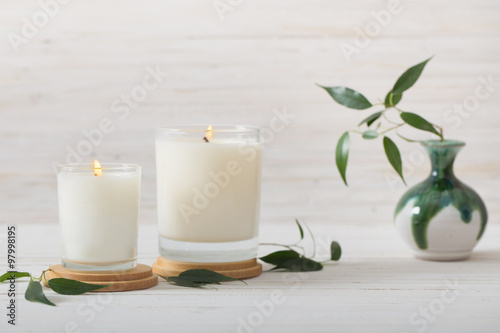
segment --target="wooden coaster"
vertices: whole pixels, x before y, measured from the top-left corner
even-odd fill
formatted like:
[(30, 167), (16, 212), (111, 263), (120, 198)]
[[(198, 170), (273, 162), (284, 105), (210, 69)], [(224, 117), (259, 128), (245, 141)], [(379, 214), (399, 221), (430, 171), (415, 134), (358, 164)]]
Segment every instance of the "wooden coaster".
[(182, 272), (191, 269), (206, 269), (214, 271), (232, 278), (242, 279), (256, 277), (262, 273), (262, 265), (254, 259), (236, 262), (220, 263), (200, 263), (182, 262), (166, 259), (160, 256), (159, 256), (156, 262), (152, 264), (153, 272), (164, 277), (177, 276)]
[[(124, 271), (77, 271), (67, 269), (60, 265), (51, 266), (51, 271), (46, 272), (45, 276), (47, 280), (55, 278), (65, 278), (75, 280), (86, 283), (103, 285), (112, 284), (111, 286), (94, 291), (97, 292), (115, 292), (137, 290), (150, 288), (158, 284), (158, 279), (157, 275), (153, 273), (151, 267), (143, 264), (138, 264), (135, 268)], [(43, 285), (48, 286), (47, 282), (44, 278)]]

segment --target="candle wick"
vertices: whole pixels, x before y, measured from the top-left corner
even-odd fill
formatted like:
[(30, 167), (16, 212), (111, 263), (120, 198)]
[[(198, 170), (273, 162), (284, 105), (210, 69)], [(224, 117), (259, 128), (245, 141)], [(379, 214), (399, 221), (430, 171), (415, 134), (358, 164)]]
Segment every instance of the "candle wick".
[(206, 136), (202, 139), (207, 143), (209, 143), (209, 141)]

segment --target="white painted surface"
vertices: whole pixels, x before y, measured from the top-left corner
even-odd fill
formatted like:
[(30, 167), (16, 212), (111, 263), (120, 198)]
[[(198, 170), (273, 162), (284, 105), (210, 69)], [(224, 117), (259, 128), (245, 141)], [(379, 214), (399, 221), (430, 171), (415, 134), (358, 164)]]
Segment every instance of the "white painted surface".
[[(86, 159), (97, 157), (100, 161), (137, 163), (144, 166), (140, 221), (142, 225), (140, 261), (152, 264), (156, 255), (156, 195), (154, 157), (154, 127), (183, 123), (237, 123), (269, 127), (276, 115), (291, 114), (294, 118), (284, 119), (286, 125), (265, 148), (263, 161), (262, 229), (267, 241), (287, 241), (287, 234), (266, 226), (293, 224), (294, 217), (304, 218), (320, 235), (332, 235), (342, 241), (346, 254), (341, 264), (311, 275), (294, 290), (294, 282), (283, 284), (282, 274), (265, 274), (246, 287), (235, 284), (217, 291), (196, 291), (171, 287), (162, 282), (155, 290), (114, 295), (110, 306), (100, 307), (89, 324), (85, 312), (95, 295), (72, 298), (54, 296), (60, 304), (58, 310), (21, 302), (18, 331), (64, 331), (64, 324), (73, 320), (86, 332), (118, 332), (117, 324), (145, 331), (160, 327), (180, 331), (236, 332), (238, 317), (247, 318), (256, 308), (254, 302), (269, 299), (272, 289), (282, 289), (287, 298), (256, 332), (305, 331), (314, 323), (315, 331), (417, 332), (408, 320), (419, 308), (440, 297), (448, 280), (457, 279), (461, 294), (424, 332), (497, 332), (499, 325), (499, 258), (500, 144), (499, 83), (490, 83), (490, 95), (473, 104), (476, 91), (485, 92), (483, 81), (500, 77), (500, 2), (493, 0), (465, 1), (401, 1), (403, 10), (348, 63), (340, 48), (341, 43), (354, 43), (357, 28), (364, 29), (375, 13), (388, 8), (386, 1), (288, 0), (243, 1), (220, 21), (211, 0), (189, 1), (71, 1), (15, 54), (6, 37), (9, 32), (21, 33), (24, 17), (29, 19), (41, 9), (36, 0), (2, 1), (0, 16), (0, 221), (20, 226), (20, 268), (37, 271), (59, 260), (56, 178), (50, 166), (53, 161), (64, 162), (93, 132), (96, 144)], [(468, 143), (456, 160), (456, 175), (480, 194), (489, 210), (490, 224), (471, 261), (446, 264), (414, 261), (392, 227), (393, 208), (406, 189), (391, 169), (379, 141), (364, 142), (353, 135), (348, 171), (349, 188), (345, 188), (334, 166), (334, 145), (345, 129), (353, 127), (369, 113), (343, 109), (313, 83), (349, 86), (364, 93), (371, 100), (382, 99), (403, 70), (436, 53), (416, 85), (406, 95), (400, 106), (445, 126), (445, 136)], [(430, 168), (426, 154), (416, 145), (399, 142), (409, 186), (423, 180)], [(155, 87), (136, 106), (127, 108), (122, 96), (135, 92), (146, 81)], [(0, 301), (4, 304), (5, 292), (2, 288)]]
[[(354, 44), (355, 28), (363, 29), (372, 19), (370, 12), (388, 9), (386, 1), (361, 0), (349, 2), (334, 0), (266, 0), (244, 1), (220, 21), (211, 0), (187, 1), (73, 1), (61, 7), (59, 14), (15, 54), (5, 35), (9, 32), (20, 33), (24, 17), (31, 18), (40, 8), (36, 0), (2, 1), (0, 16), (0, 187), (1, 220), (19, 223), (57, 223), (57, 198), (52, 161), (63, 161), (87, 139), (83, 132), (103, 128), (102, 144), (96, 145), (85, 159), (97, 158), (104, 162), (136, 163), (143, 166), (141, 221), (156, 223), (156, 194), (154, 156), (154, 127), (183, 123), (235, 123), (269, 127), (276, 111), (295, 115), (264, 149), (262, 215), (265, 222), (287, 222), (296, 217), (305, 217), (315, 222), (342, 221), (361, 225), (390, 224), (395, 203), (406, 189), (386, 160), (380, 140), (365, 142), (354, 134), (348, 170), (349, 188), (345, 188), (335, 168), (334, 153), (336, 141), (345, 129), (355, 127), (370, 111), (352, 111), (337, 105), (315, 83), (326, 85), (347, 85), (362, 92), (371, 100), (384, 97), (404, 69), (434, 54), (418, 83), (407, 92), (400, 106), (405, 110), (418, 112), (429, 119), (446, 127), (445, 136), (465, 141), (467, 145), (457, 157), (456, 175), (483, 196), (491, 216), (499, 215), (500, 187), (499, 84), (492, 84), (493, 93), (466, 110), (463, 103), (473, 97), (482, 78), (500, 78), (500, 6), (496, 0), (464, 1), (401, 1), (403, 9), (380, 34), (348, 62), (339, 47), (343, 43)], [(409, 185), (422, 181), (429, 169), (427, 156), (415, 145), (399, 142)], [(144, 84), (144, 79), (159, 85), (132, 109), (121, 98)], [(111, 127), (101, 125), (102, 119), (111, 119)], [(410, 129), (401, 134), (417, 137)]]
[[(500, 266), (498, 262), (500, 258), (500, 229), (497, 224), (490, 228), (469, 261), (448, 263), (424, 261), (413, 258), (391, 224), (360, 228), (347, 224), (331, 224), (315, 225), (311, 227), (318, 239), (318, 256), (324, 258), (330, 241), (337, 240), (343, 245), (343, 256), (338, 263), (327, 264), (323, 271), (298, 274), (266, 272), (257, 278), (247, 280), (248, 284), (228, 283), (213, 289), (190, 289), (173, 286), (162, 280), (157, 287), (148, 290), (102, 295), (62, 296), (46, 290), (47, 296), (58, 304), (56, 308), (28, 302), (23, 299), (26, 282), (18, 283), (18, 324), (15, 329), (7, 326), (5, 317), (0, 320), (0, 331), (5, 332), (64, 332), (66, 324), (74, 322), (83, 332), (127, 332), (168, 330), (174, 332), (237, 332), (241, 321), (257, 323), (252, 332), (411, 332), (466, 333), (474, 332), (497, 333), (500, 326)], [(38, 273), (49, 264), (57, 264), (59, 260), (57, 225), (19, 225), (18, 230), (18, 269)], [(139, 250), (139, 262), (147, 264), (154, 262), (158, 252), (156, 243), (157, 227), (143, 224), (140, 229)], [(266, 224), (262, 226), (262, 241), (294, 242), (298, 237), (298, 231), (293, 221), (283, 226)], [(6, 285), (1, 285), (0, 304), (3, 308), (7, 301)], [(6, 225), (0, 225), (0, 239), (5, 240)], [(269, 304), (273, 296), (282, 295), (273, 307)], [(262, 255), (274, 249), (261, 248)], [(421, 311), (428, 311), (429, 321)], [(2, 251), (1, 263), (6, 260)]]

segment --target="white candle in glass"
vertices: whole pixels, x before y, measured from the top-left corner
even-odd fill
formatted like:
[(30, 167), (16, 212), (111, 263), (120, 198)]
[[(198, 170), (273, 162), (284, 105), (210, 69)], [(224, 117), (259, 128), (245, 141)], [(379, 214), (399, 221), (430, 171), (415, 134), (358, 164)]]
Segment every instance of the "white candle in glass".
[(211, 130), (198, 126), (191, 126), (187, 129), (167, 128), (158, 129), (156, 143), (159, 234), (160, 234), (160, 252), (164, 257), (175, 260), (198, 262), (218, 262), (243, 260), (255, 258), (258, 241), (258, 226), (260, 215), (260, 202), (262, 147), (259, 128), (236, 126), (214, 126)]
[(111, 163), (99, 165), (82, 164), (59, 166), (58, 173), (59, 216), (61, 236), (62, 254), (62, 261), (64, 266), (71, 269), (90, 270), (110, 270), (129, 269), (135, 267), (137, 254), (138, 221), (141, 175), (140, 166), (127, 164), (118, 164)]

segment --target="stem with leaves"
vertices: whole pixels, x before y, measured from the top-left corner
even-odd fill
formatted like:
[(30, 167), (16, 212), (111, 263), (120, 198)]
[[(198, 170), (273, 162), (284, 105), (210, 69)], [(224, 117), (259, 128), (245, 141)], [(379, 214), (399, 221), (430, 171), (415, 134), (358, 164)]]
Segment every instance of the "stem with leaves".
[[(296, 219), (295, 221), (300, 233), (300, 238), (295, 244), (262, 243), (259, 245), (266, 246), (276, 246), (285, 248), (287, 250), (282, 250), (271, 253), (258, 259), (275, 266), (270, 270), (276, 270), (280, 269), (295, 272), (318, 271), (323, 269), (323, 262), (318, 262), (313, 259), (316, 254), (316, 244), (314, 236), (309, 228), (305, 223), (304, 225), (312, 240), (314, 250), (311, 256), (307, 258), (305, 248), (299, 244), (304, 240), (305, 236), (303, 225)], [(192, 269), (183, 272), (176, 276), (167, 277), (161, 276), (167, 281), (178, 286), (196, 288), (206, 287), (208, 285), (218, 284), (229, 281), (240, 281), (244, 283), (244, 281), (229, 277), (210, 270), (202, 269)], [(339, 243), (334, 241), (330, 246), (330, 260), (335, 261), (339, 260), (342, 252)], [(296, 251), (300, 249), (300, 253)]]
[[(401, 178), (405, 182), (402, 170), (402, 162), (401, 155), (397, 146), (386, 134), (393, 131), (401, 138), (410, 142), (419, 142), (419, 141), (407, 139), (399, 134), (397, 130), (406, 125), (422, 131), (430, 132), (438, 137), (441, 141), (445, 140), (443, 136), (443, 128), (426, 120), (422, 117), (414, 113), (404, 111), (396, 106), (401, 101), (404, 92), (413, 86), (420, 76), (426, 65), (432, 58), (432, 57), (406, 70), (398, 79), (391, 90), (387, 93), (384, 102), (372, 104), (364, 95), (350, 88), (343, 86), (328, 87), (322, 86), (336, 102), (351, 109), (360, 110), (365, 110), (375, 106), (383, 106), (384, 109), (376, 112), (363, 119), (358, 125), (358, 129), (344, 132), (341, 136), (337, 144), (336, 151), (336, 164), (343, 181), (347, 186), (346, 171), (349, 152), (350, 140), (349, 133), (360, 133), (364, 139), (371, 140), (382, 137), (383, 144), (385, 153), (391, 165)], [(394, 110), (402, 121), (398, 122), (388, 119), (387, 113), (393, 110)], [(385, 128), (381, 127), (384, 122), (391, 126)], [(366, 130), (361, 130), (361, 126), (366, 126)], [(374, 122), (376, 124), (373, 129)]]
[[(16, 280), (20, 278), (29, 277), (30, 279), (28, 286), (25, 293), (25, 299), (31, 302), (37, 302), (52, 306), (56, 305), (48, 299), (43, 292), (43, 289), (41, 284), (42, 280), (45, 280), (45, 273), (51, 270), (50, 268), (43, 271), (39, 277), (34, 277), (28, 272), (7, 272), (0, 277), (0, 283), (6, 281)], [(62, 278), (54, 278), (47, 281), (50, 288), (57, 293), (65, 295), (77, 295), (111, 286), (112, 285), (105, 285), (89, 284), (74, 280)]]
[[(258, 259), (275, 266), (271, 270), (283, 269), (294, 272), (317, 271), (323, 269), (323, 264), (313, 259), (316, 254), (316, 242), (313, 234), (309, 227), (305, 224), (304, 225), (308, 232), (312, 240), (313, 246), (313, 253), (310, 257), (306, 256), (304, 247), (299, 245), (304, 240), (305, 236), (304, 229), (301, 223), (296, 219), (295, 221), (299, 229), (300, 235), (300, 239), (295, 243), (291, 245), (287, 245), (272, 243), (261, 243), (260, 245), (278, 246), (288, 249), (274, 252)], [(338, 242), (333, 241), (330, 246), (330, 260), (337, 261), (341, 258), (341, 248)], [(296, 248), (300, 248), (302, 253), (295, 251)]]
[[(264, 243), (260, 243), (261, 246), (276, 246), (285, 248), (287, 250), (282, 250), (271, 253), (259, 259), (267, 263), (276, 266), (270, 270), (276, 270), (280, 269), (295, 272), (318, 271), (323, 269), (323, 262), (318, 262), (313, 259), (316, 254), (316, 244), (314, 236), (308, 226), (304, 224), (312, 240), (314, 250), (312, 256), (307, 258), (305, 248), (299, 244), (304, 240), (305, 236), (303, 225), (296, 219), (295, 221), (300, 233), (300, 239), (293, 244)], [(171, 283), (179, 286), (195, 288), (201, 288), (208, 285), (217, 284), (224, 282), (237, 280), (243, 282), (244, 281), (225, 276), (216, 272), (204, 269), (193, 269), (182, 272), (177, 276), (166, 277), (161, 276)], [(339, 260), (342, 252), (339, 243), (334, 241), (330, 247), (330, 260), (335, 261)], [(295, 251), (299, 249), (301, 253)]]
[[(265, 262), (276, 266), (270, 270), (282, 269), (294, 272), (317, 271), (323, 269), (323, 262), (318, 262), (312, 259), (316, 256), (316, 242), (313, 234), (310, 228), (304, 224), (312, 240), (313, 246), (313, 255), (307, 258), (305, 248), (299, 244), (305, 239), (304, 229), (301, 223), (296, 219), (295, 221), (300, 233), (300, 239), (295, 243), (290, 245), (286, 245), (275, 243), (261, 243), (260, 245), (278, 246), (286, 248), (288, 250), (276, 251), (259, 259)], [(41, 283), (42, 280), (46, 280), (50, 288), (57, 293), (65, 295), (77, 295), (111, 286), (112, 285), (103, 285), (89, 284), (74, 280), (62, 278), (53, 278), (48, 281), (45, 277), (45, 273), (51, 270), (50, 268), (43, 271), (38, 279), (27, 272), (7, 272), (0, 277), (0, 282), (8, 281), (26, 277), (31, 278), (24, 296), (27, 300), (33, 302), (39, 302), (48, 305), (55, 306), (55, 304), (45, 297)], [(178, 286), (196, 288), (201, 288), (209, 285), (218, 284), (229, 281), (239, 281), (245, 283), (244, 281), (226, 276), (222, 274), (209, 270), (203, 269), (191, 269), (183, 272), (176, 276), (167, 277), (160, 276), (169, 282)], [(339, 260), (342, 252), (339, 243), (334, 241), (330, 246), (330, 260), (335, 261)], [(295, 249), (300, 249), (302, 253), (295, 251)]]

